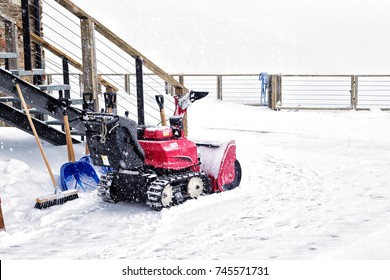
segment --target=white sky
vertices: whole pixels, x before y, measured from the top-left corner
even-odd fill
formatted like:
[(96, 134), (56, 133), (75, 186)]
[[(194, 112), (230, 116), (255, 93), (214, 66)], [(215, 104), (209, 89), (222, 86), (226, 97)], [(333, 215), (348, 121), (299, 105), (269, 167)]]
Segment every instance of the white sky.
[(299, 0), (295, 1), (287, 0), (242, 0), (238, 1), (224, 0), (199, 0), (195, 1), (177, 0), (111, 0), (107, 6), (107, 0), (94, 0), (92, 6), (90, 0), (74, 0), (74, 2), (111, 29), (165, 70), (171, 73), (255, 73), (263, 71), (274, 73), (315, 73), (371, 74), (390, 73), (390, 0)]

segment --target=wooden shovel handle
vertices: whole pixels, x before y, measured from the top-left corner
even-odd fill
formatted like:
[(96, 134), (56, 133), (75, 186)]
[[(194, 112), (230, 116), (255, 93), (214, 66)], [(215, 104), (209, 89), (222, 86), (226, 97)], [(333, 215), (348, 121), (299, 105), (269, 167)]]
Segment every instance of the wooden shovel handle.
[(66, 136), (66, 140), (68, 153), (68, 160), (71, 162), (75, 162), (75, 156), (74, 151), (71, 134), (70, 132), (70, 128), (68, 116), (67, 114), (64, 114), (63, 118), (64, 120), (64, 124)]
[(162, 109), (160, 110), (160, 114), (161, 122), (162, 126), (167, 126), (166, 118), (164, 109)]
[(23, 107), (23, 109), (24, 109), (31, 127), (31, 129), (33, 133), (39, 148), (44, 161), (47, 169), (50, 175), (53, 185), (56, 189), (58, 188), (56, 182), (56, 181), (51, 168), (48, 161), (42, 146), (41, 144), (37, 133), (33, 122), (26, 104), (22, 93), (20, 88), (18, 84), (16, 84), (16, 88)]

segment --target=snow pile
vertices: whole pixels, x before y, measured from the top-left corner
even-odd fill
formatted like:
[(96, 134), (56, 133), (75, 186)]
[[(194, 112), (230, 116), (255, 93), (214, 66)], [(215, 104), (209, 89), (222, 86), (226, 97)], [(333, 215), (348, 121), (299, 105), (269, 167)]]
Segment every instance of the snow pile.
[[(321, 111), (271, 111), (266, 108), (222, 103), (206, 99), (196, 102), (189, 110), (190, 138), (212, 140), (236, 140), (238, 157), (243, 168), (243, 180), (240, 187), (232, 191), (203, 197), (157, 213), (143, 205), (126, 203), (110, 204), (102, 202), (95, 192), (81, 193), (79, 199), (44, 210), (33, 209), (35, 198), (54, 191), (33, 137), (14, 128), (0, 128), (0, 193), (7, 231), (0, 233), (0, 259), (9, 259), (202, 259), (390, 259), (390, 190), (388, 186), (390, 161), (390, 114), (382, 111)], [(66, 147), (55, 147), (44, 142), (44, 147), (55, 174), (59, 173), (61, 165), (67, 161)], [(84, 155), (84, 144), (75, 145), (77, 159)]]

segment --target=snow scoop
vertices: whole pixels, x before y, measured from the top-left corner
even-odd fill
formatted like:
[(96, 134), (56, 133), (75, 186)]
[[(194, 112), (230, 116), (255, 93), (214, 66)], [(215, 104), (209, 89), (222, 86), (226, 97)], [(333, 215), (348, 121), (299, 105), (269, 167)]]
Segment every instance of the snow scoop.
[(162, 95), (156, 95), (155, 97), (158, 105), (159, 107), (160, 112), (161, 124), (163, 126), (167, 126), (166, 118), (164, 108), (164, 96)]
[(36, 203), (34, 207), (38, 209), (43, 209), (51, 206), (63, 204), (67, 202), (78, 198), (78, 190), (70, 190), (63, 193), (58, 186), (48, 161), (37, 133), (33, 122), (26, 104), (21, 90), (18, 84), (16, 84), (16, 88), (21, 102), (24, 110), (27, 116), (30, 126), (35, 138), (39, 148), (47, 169), (52, 181), (55, 192), (52, 195), (36, 198)]
[(61, 187), (62, 191), (66, 191), (72, 189), (80, 189), (84, 191), (88, 191), (96, 189), (99, 178), (95, 171), (93, 167), (89, 162), (80, 160), (76, 162), (72, 140), (70, 132), (70, 128), (68, 116), (65, 108), (64, 113), (64, 125), (66, 136), (66, 141), (68, 154), (68, 158), (69, 162), (62, 165), (60, 171), (60, 175)]
[(196, 142), (201, 158), (201, 170), (207, 174), (211, 181), (213, 192), (221, 192), (230, 190), (236, 188), (240, 184), (242, 173), (240, 164), (236, 157), (236, 145), (234, 140), (231, 141), (216, 143)]
[[(217, 143), (212, 143), (201, 141), (199, 142), (195, 141), (201, 158), (201, 170), (207, 174), (211, 182), (212, 190), (214, 192), (221, 192), (233, 189), (240, 185), (242, 174), (242, 172), (240, 164), (236, 157), (236, 145), (234, 140)], [(175, 97), (175, 109), (174, 116), (178, 116), (183, 117), (185, 114), (189, 106), (197, 100), (201, 99), (207, 96), (209, 92), (191, 91), (182, 97)]]

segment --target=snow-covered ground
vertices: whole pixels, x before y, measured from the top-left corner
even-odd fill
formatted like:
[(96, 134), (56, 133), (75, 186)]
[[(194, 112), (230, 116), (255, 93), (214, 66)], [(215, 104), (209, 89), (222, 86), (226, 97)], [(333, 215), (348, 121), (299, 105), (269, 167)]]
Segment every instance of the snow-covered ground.
[[(379, 111), (272, 111), (267, 108), (232, 104), (209, 100), (200, 100), (189, 109), (190, 138), (205, 139), (236, 139), (237, 153), (243, 169), (243, 179), (240, 187), (229, 192), (204, 196), (175, 207), (156, 212), (143, 205), (127, 203), (110, 204), (102, 202), (95, 191), (81, 194), (79, 199), (43, 210), (33, 209), (35, 198), (52, 192), (53, 188), (33, 136), (12, 128), (0, 128), (0, 193), (7, 232), (0, 232), (0, 259), (160, 259), (206, 260), (217, 259), (292, 259), (296, 260), (317, 259), (390, 259), (390, 140), (390, 113)], [(56, 147), (44, 142), (44, 148), (55, 173), (59, 174), (60, 166), (67, 161), (66, 147)], [(82, 157), (84, 145), (76, 145), (76, 157)]]

